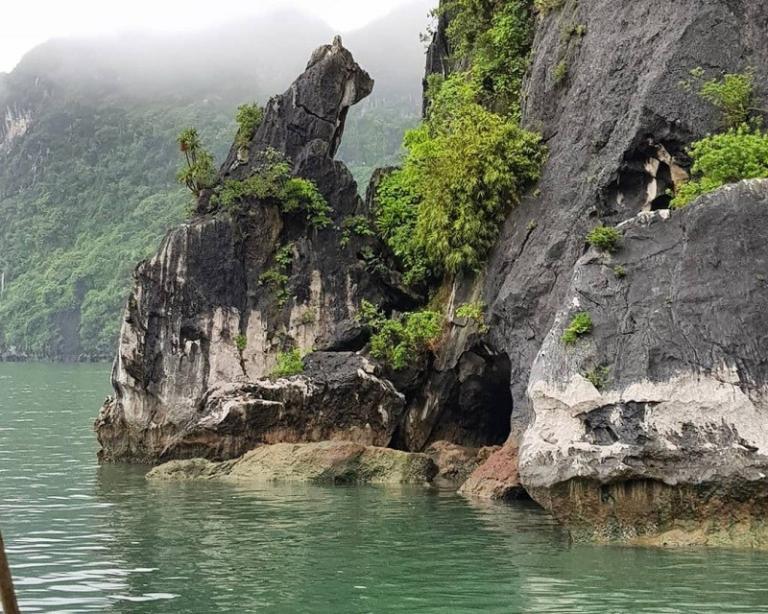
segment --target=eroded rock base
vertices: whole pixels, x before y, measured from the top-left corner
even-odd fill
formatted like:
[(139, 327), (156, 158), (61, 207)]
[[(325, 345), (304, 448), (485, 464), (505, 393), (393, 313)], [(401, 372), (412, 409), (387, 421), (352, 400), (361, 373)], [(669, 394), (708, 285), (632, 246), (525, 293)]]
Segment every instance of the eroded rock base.
[(728, 547), (768, 549), (768, 481), (739, 482), (673, 486), (651, 480), (636, 480), (604, 485), (591, 481), (578, 479), (563, 483), (546, 490), (532, 490), (532, 496), (547, 507), (570, 531), (573, 539), (578, 542), (623, 543), (631, 545), (672, 547), (695, 546)]
[(460, 488), (459, 493), (468, 496), (480, 498), (506, 501), (529, 498), (527, 493), (521, 484), (518, 469), (518, 447), (512, 442), (507, 442), (504, 446), (493, 452), (482, 465), (476, 468)]

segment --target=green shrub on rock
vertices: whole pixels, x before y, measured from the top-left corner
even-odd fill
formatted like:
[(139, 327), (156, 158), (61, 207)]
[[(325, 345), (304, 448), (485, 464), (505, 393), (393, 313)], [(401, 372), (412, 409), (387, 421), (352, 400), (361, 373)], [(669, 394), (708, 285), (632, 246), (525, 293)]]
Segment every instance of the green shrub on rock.
[(293, 262), (294, 256), (294, 244), (290, 243), (282, 246), (277, 250), (274, 257), (275, 265), (261, 274), (259, 278), (260, 285), (269, 287), (272, 291), (279, 307), (284, 306), (289, 297), (288, 286), (289, 278), (288, 274)]
[(579, 312), (574, 315), (562, 336), (562, 340), (565, 345), (573, 345), (581, 337), (590, 333), (593, 328), (593, 324), (591, 316), (588, 312)]
[(599, 392), (604, 389), (608, 382), (610, 373), (610, 368), (603, 366), (597, 366), (582, 374)]
[(609, 252), (614, 252), (618, 249), (621, 238), (621, 234), (616, 228), (601, 225), (594, 228), (586, 237), (588, 244), (602, 251)]
[(367, 217), (360, 215), (345, 218), (342, 223), (342, 237), (340, 243), (342, 247), (346, 247), (354, 234), (360, 237), (373, 237), (377, 235), (371, 226), (371, 222)]
[(387, 318), (377, 307), (364, 300), (357, 319), (371, 329), (371, 355), (395, 370), (401, 370), (416, 363), (428, 350), (434, 350), (442, 334), (444, 319), (441, 313), (429, 310), (406, 313), (394, 318)]
[[(405, 145), (408, 152), (403, 167), (383, 180), (379, 193), (377, 220), (381, 233), (396, 255), (400, 255), (412, 278), (430, 273), (434, 275), (479, 269), (497, 238), (500, 228), (508, 213), (519, 201), (523, 192), (538, 180), (544, 153), (540, 137), (521, 128), (516, 120), (490, 112), (474, 100), (474, 89), (458, 75), (447, 80), (433, 100), (430, 119), (405, 137)], [(402, 224), (408, 231), (404, 232), (397, 227)]]
[(247, 341), (247, 336), (243, 334), (239, 334), (235, 339), (235, 344), (238, 351), (241, 356), (247, 347), (248, 339)]
[(757, 128), (742, 125), (725, 133), (708, 136), (692, 145), (690, 149), (690, 155), (693, 161), (691, 180), (678, 187), (670, 206), (674, 209), (684, 207), (700, 196), (728, 184), (747, 179), (768, 178), (768, 134)]
[(203, 189), (212, 187), (216, 180), (216, 172), (213, 155), (203, 148), (197, 130), (193, 128), (189, 128), (182, 131), (176, 140), (185, 159), (185, 165), (179, 172), (177, 176), (178, 181), (185, 186), (197, 197)]
[(465, 319), (474, 323), (481, 334), (488, 332), (489, 328), (485, 320), (485, 304), (481, 302), (461, 304), (455, 311), (456, 317)]
[(534, 26), (534, 14), (530, 0), (508, 0), (501, 2), (482, 0), (449, 0), (444, 2), (442, 10), (451, 16), (447, 34), (456, 56), (465, 59), (471, 64), (469, 78), (478, 92), (478, 101), (491, 110), (502, 112), (517, 106), (522, 82), (529, 64), (529, 53), (533, 38)]
[(301, 353), (299, 349), (294, 349), (289, 351), (279, 353), (277, 357), (277, 365), (272, 374), (272, 378), (285, 378), (297, 375), (303, 373), (305, 367), (303, 361)]
[(548, 12), (559, 10), (565, 4), (565, 0), (534, 0), (534, 6), (537, 12), (545, 16)]
[(538, 180), (545, 153), (540, 136), (522, 129), (519, 122), (521, 85), (528, 65), (535, 21), (532, 0), (509, 0), (505, 2), (490, 2), (483, 0), (446, 0), (440, 9), (452, 17), (447, 33), (453, 51), (452, 62), (454, 71), (449, 77), (433, 76), (428, 79), (427, 99), (429, 104), (427, 118), (419, 127), (407, 133), (404, 143), (407, 152), (403, 166), (382, 181), (378, 190), (378, 206), (375, 212), (378, 231), (399, 260), (408, 283), (435, 281), (444, 275), (480, 269), (497, 238), (502, 224), (525, 191)]
[(259, 159), (254, 162), (251, 176), (243, 180), (228, 180), (218, 187), (210, 202), (216, 207), (220, 207), (233, 214), (242, 212), (247, 201), (253, 200), (276, 205), (285, 213), (304, 212), (308, 223), (314, 228), (321, 229), (329, 227), (332, 223), (330, 206), (312, 181), (291, 175), (291, 166), (284, 156), (275, 150), (270, 149), (259, 153)]
[(236, 144), (240, 147), (244, 147), (248, 145), (262, 121), (264, 116), (264, 109), (255, 103), (253, 104), (245, 104), (238, 107), (236, 118), (238, 129), (236, 137)]
[(727, 128), (736, 128), (747, 122), (751, 110), (754, 94), (754, 77), (752, 72), (748, 70), (744, 73), (728, 74), (721, 79), (714, 79), (704, 82), (699, 91), (700, 95), (722, 111)]

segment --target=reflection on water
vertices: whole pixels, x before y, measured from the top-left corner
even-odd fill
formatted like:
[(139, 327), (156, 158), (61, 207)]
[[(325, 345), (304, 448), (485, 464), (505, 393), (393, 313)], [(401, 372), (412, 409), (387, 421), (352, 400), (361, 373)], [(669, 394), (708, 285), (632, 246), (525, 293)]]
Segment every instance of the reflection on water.
[(569, 612), (768, 612), (767, 555), (757, 553), (651, 550), (571, 546), (566, 535), (532, 504), (503, 505), (465, 500), (452, 493), (417, 488), (329, 487), (290, 485), (245, 488), (214, 484), (148, 484), (141, 467), (96, 466), (96, 445), (89, 425), (107, 390), (107, 366), (0, 365), (0, 523), (5, 534), (24, 612), (202, 613), (229, 612), (401, 612)]

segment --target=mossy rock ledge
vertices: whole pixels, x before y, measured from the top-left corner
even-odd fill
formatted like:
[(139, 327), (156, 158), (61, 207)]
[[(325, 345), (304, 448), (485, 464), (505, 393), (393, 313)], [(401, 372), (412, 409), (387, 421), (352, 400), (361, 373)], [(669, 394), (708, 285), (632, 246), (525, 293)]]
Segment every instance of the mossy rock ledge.
[(300, 482), (342, 484), (425, 484), (431, 482), (437, 473), (437, 467), (427, 455), (340, 441), (326, 441), (317, 443), (295, 444), (283, 443), (258, 447), (235, 460), (220, 462), (213, 462), (203, 459), (175, 460), (156, 467), (147, 474), (147, 479), (159, 481), (217, 480), (228, 482), (248, 483), (271, 482)]

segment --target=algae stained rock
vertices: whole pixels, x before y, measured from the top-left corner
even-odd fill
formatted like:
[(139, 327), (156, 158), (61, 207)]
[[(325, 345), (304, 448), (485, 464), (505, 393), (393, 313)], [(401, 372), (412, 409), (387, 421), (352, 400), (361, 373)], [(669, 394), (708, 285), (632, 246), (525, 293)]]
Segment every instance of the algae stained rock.
[(236, 483), (285, 482), (400, 484), (424, 484), (430, 482), (437, 472), (437, 468), (427, 455), (340, 441), (302, 444), (283, 443), (258, 447), (238, 459), (216, 463), (202, 459), (176, 460), (154, 468), (146, 477), (151, 480), (166, 481), (182, 481), (199, 479), (218, 480)]

